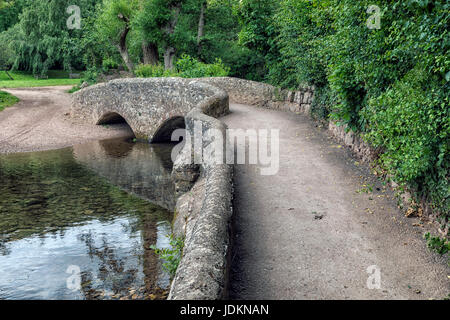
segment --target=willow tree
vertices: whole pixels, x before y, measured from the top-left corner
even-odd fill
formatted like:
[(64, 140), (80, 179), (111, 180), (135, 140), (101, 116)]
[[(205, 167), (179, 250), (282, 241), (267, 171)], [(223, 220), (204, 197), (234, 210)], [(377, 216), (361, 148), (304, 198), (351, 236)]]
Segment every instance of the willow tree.
[(137, 34), (140, 39), (142, 48), (144, 64), (150, 64), (154, 65), (159, 63), (159, 50), (164, 38), (164, 35), (162, 31), (162, 26), (166, 23), (167, 18), (170, 14), (166, 6), (167, 2), (166, 0), (150, 0), (148, 1), (142, 1), (140, 7), (133, 20), (132, 25), (133, 29), (136, 30)]
[(16, 53), (15, 68), (22, 69), (36, 73), (46, 73), (48, 69), (65, 58), (66, 53), (61, 45), (64, 40), (69, 37), (64, 17), (67, 1), (36, 1), (36, 5), (24, 8), (18, 24), (16, 36), (12, 47)]
[(139, 8), (139, 0), (104, 0), (102, 5), (101, 12), (96, 23), (98, 34), (99, 36), (104, 38), (117, 48), (127, 68), (132, 72), (134, 69), (134, 64), (130, 56), (128, 48), (128, 37), (131, 31), (131, 22)]
[(21, 14), (17, 15), (18, 22), (7, 30), (8, 46), (13, 52), (14, 60), (14, 69), (30, 71), (36, 74), (45, 74), (51, 68), (60, 68), (69, 69), (73, 66), (83, 68), (82, 57), (83, 48), (80, 41), (84, 30), (76, 28), (69, 28), (67, 22), (70, 15), (66, 9), (71, 5), (76, 5), (83, 9), (81, 12), (81, 17), (94, 9), (95, 5), (99, 0), (37, 0), (33, 1), (23, 0), (7, 1), (9, 9), (21, 10)]
[(0, 49), (0, 72), (4, 71), (9, 78), (10, 80), (14, 80), (10, 74), (9, 75), (8, 71), (11, 67), (13, 60), (13, 53), (9, 45), (8, 44), (7, 36), (9, 36), (5, 33), (0, 33), (0, 44), (1, 42)]
[(5, 31), (16, 24), (19, 20), (19, 16), (26, 4), (27, 4), (28, 0), (0, 0), (0, 32)]
[[(157, 63), (159, 55), (159, 49), (163, 50), (165, 69), (172, 69), (175, 55), (177, 51), (177, 38), (176, 36), (177, 26), (183, 5), (187, 0), (148, 0), (143, 2), (142, 7), (134, 21), (134, 25), (137, 31), (142, 35), (144, 43), (143, 47), (144, 51), (144, 61), (148, 56), (151, 63)], [(145, 49), (152, 49), (150, 51)]]

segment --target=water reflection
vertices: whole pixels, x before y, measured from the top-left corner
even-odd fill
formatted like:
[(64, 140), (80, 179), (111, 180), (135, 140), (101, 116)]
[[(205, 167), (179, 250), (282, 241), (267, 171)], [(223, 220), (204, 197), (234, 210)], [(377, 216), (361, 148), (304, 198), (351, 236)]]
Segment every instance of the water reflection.
[[(56, 151), (6, 155), (0, 155), (0, 299), (163, 299), (167, 294), (169, 280), (153, 251), (148, 248), (155, 243), (159, 247), (168, 246), (167, 236), (170, 232), (171, 211), (123, 191), (130, 190), (146, 198), (164, 194), (145, 180), (152, 176), (161, 176), (151, 183), (164, 182), (167, 194), (172, 190), (168, 180), (171, 165), (161, 154), (170, 154), (170, 147), (160, 146), (159, 155), (146, 145), (134, 144), (121, 140), (118, 145), (111, 141), (99, 142)], [(72, 274), (67, 272), (70, 266), (79, 267), (81, 287), (74, 291), (70, 284)], [(170, 195), (164, 195), (164, 201), (159, 201), (170, 209)], [(119, 189), (108, 181), (119, 184)]]
[(74, 147), (74, 155), (77, 160), (114, 184), (128, 191), (140, 196), (169, 210), (173, 210), (175, 206), (175, 188), (171, 176), (172, 165), (171, 156), (171, 152), (173, 145), (163, 144), (152, 145), (141, 143), (136, 144), (124, 139), (112, 139)]

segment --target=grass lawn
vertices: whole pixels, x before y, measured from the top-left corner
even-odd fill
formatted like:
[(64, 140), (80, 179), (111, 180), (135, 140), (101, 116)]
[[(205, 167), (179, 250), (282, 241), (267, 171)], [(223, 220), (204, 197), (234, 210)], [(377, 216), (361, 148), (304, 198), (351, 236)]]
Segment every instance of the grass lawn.
[(1, 91), (0, 92), (0, 111), (4, 110), (5, 108), (13, 105), (18, 102), (19, 102), (19, 99), (16, 97), (8, 93)]
[(0, 88), (11, 88), (34, 87), (48, 86), (67, 85), (76, 85), (80, 83), (80, 79), (70, 79), (68, 72), (59, 70), (49, 70), (48, 75), (49, 79), (35, 79), (33, 75), (28, 73), (22, 72), (8, 72), (14, 80), (10, 80), (6, 73), (4, 71), (0, 71)]

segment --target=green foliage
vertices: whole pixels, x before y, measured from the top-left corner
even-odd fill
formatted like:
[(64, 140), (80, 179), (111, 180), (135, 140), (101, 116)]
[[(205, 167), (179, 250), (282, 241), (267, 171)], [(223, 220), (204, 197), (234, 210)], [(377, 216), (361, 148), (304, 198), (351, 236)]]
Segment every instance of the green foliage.
[(186, 78), (212, 77), (221, 77), (228, 76), (230, 69), (224, 65), (221, 59), (216, 59), (214, 63), (210, 64), (206, 64), (199, 61), (187, 55), (182, 55), (180, 59), (177, 60), (176, 64), (176, 68), (178, 71), (180, 76)]
[[(443, 222), (450, 217), (450, 195), (448, 177), (450, 159), (449, 152), (449, 92), (450, 68), (448, 32), (450, 3), (446, 1), (384, 0), (375, 1), (331, 0), (282, 0), (273, 14), (273, 22), (280, 59), (266, 59), (268, 65), (267, 80), (282, 87), (295, 88), (305, 83), (316, 86), (316, 93), (311, 112), (317, 117), (331, 118), (355, 131), (362, 132), (370, 143), (384, 151), (380, 160), (381, 165), (398, 181), (413, 187), (418, 198), (432, 202), (435, 209), (442, 212)], [(369, 29), (366, 24), (370, 14), (366, 9), (374, 4), (380, 7), (381, 29)], [(254, 45), (264, 37), (252, 37), (244, 42)], [(261, 22), (263, 30), (269, 28)], [(272, 44), (268, 39), (266, 45)]]
[(243, 0), (235, 3), (234, 8), (234, 14), (238, 17), (241, 28), (238, 37), (238, 41), (239, 45), (246, 47), (256, 59), (253, 59), (253, 64), (258, 61), (260, 65), (252, 65), (261, 71), (256, 73), (252, 72), (254, 80), (262, 80), (267, 77), (267, 73), (270, 73), (279, 62), (279, 52), (278, 43), (276, 38), (278, 33), (273, 22), (273, 16), (280, 1), (268, 0)]
[(413, 186), (423, 194), (428, 194), (432, 201), (443, 212), (447, 212), (447, 218), (450, 211), (449, 185), (448, 176), (450, 161), (449, 144), (450, 122), (449, 106), (450, 102), (448, 94), (440, 90), (439, 79), (428, 74), (421, 68), (417, 67), (380, 96), (370, 101), (368, 106), (361, 114), (368, 119), (368, 127), (366, 137), (375, 147), (383, 147), (384, 151), (380, 158), (381, 163), (388, 171), (393, 173), (396, 180), (400, 182), (408, 183)]
[(80, 90), (81, 90), (80, 84), (73, 86), (71, 89), (67, 90), (68, 91), (66, 92), (71, 94), (76, 92)]
[(99, 69), (95, 67), (91, 67), (91, 68), (84, 72), (82, 80), (87, 82), (88, 84), (92, 85), (97, 83), (98, 82), (98, 78), (100, 75), (102, 70)]
[(175, 275), (178, 267), (181, 260), (184, 244), (184, 240), (180, 238), (176, 239), (172, 236), (170, 236), (170, 248), (166, 248), (160, 249), (153, 245), (150, 247), (159, 257), (163, 261), (163, 265), (164, 269), (168, 272), (172, 279)]
[(176, 70), (165, 70), (163, 65), (146, 65), (142, 64), (136, 67), (135, 72), (136, 76), (144, 78), (151, 77), (178, 77), (189, 78), (212, 77), (222, 77), (228, 75), (230, 69), (224, 65), (220, 59), (216, 59), (216, 62), (212, 64), (205, 64), (187, 55), (183, 55), (176, 63)]
[(82, 36), (78, 44), (83, 48), (82, 57), (82, 61), (86, 68), (93, 67), (102, 67), (103, 60), (110, 59), (117, 62), (122, 62), (120, 55), (117, 49), (105, 35), (101, 33), (101, 28), (98, 27), (98, 18), (102, 13), (101, 0), (99, 0), (99, 4), (97, 4), (95, 8), (89, 15), (82, 19)]
[(38, 74), (45, 75), (49, 69), (53, 68), (76, 69), (82, 67), (83, 48), (80, 41), (84, 30), (71, 30), (67, 28), (66, 22), (69, 17), (66, 10), (69, 5), (78, 5), (82, 9), (82, 13), (85, 17), (90, 14), (94, 8), (95, 4), (98, 0), (51, 0), (49, 1), (31, 1), (19, 2), (25, 4), (19, 16), (19, 20), (16, 25), (10, 27), (7, 32), (8, 36), (8, 42), (7, 46), (14, 52), (14, 68), (17, 70), (23, 70)]
[(102, 66), (103, 70), (108, 71), (113, 69), (117, 69), (119, 67), (119, 63), (115, 60), (111, 58), (105, 58), (102, 63)]
[(138, 0), (103, 0), (102, 6), (96, 21), (97, 35), (100, 39), (108, 41), (114, 45), (118, 45), (120, 38), (120, 33), (124, 30), (126, 23), (124, 20), (119, 18), (119, 14), (128, 20), (132, 20), (138, 8)]
[(89, 84), (87, 85), (92, 85), (96, 84), (99, 80), (99, 77), (104, 73), (102, 72), (106, 71), (105, 69), (101, 69), (94, 66), (89, 68), (82, 74), (82, 78), (80, 81), (79, 79), (77, 84), (67, 91), (69, 93), (73, 93), (78, 91), (81, 90), (81, 85), (85, 82)]
[(269, 73), (269, 81), (284, 87), (295, 88), (300, 84), (307, 83), (314, 85), (320, 88), (327, 85), (327, 56), (324, 49), (327, 44), (327, 39), (332, 33), (332, 22), (330, 8), (326, 1), (288, 0), (283, 0), (274, 16), (274, 21), (275, 27), (278, 31), (277, 41), (278, 41), (280, 60), (272, 66)]
[(277, 2), (272, 0), (240, 0), (235, 7), (235, 13), (239, 18), (242, 28), (239, 34), (239, 40), (242, 45), (260, 52), (265, 53), (271, 50), (271, 45), (270, 40), (274, 38), (275, 32), (271, 20)]
[(136, 67), (134, 72), (136, 76), (141, 78), (160, 77), (173, 77), (178, 76), (178, 72), (171, 70), (165, 70), (164, 66), (160, 65), (149, 65), (141, 64)]
[[(132, 22), (133, 29), (137, 32), (139, 39), (148, 43), (155, 43), (161, 48), (168, 46), (173, 46), (178, 49), (181, 46), (186, 46), (191, 37), (190, 33), (193, 29), (191, 25), (186, 25), (186, 21), (191, 23), (196, 20), (191, 16), (192, 7), (200, 8), (198, 0), (150, 0), (143, 2), (141, 9), (137, 12)], [(175, 13), (171, 10), (174, 5), (181, 7), (177, 17), (177, 24), (173, 33), (167, 35), (167, 25)]]
[[(449, 241), (445, 239), (441, 239), (440, 237), (434, 237), (429, 233), (425, 233), (424, 237), (427, 241), (427, 245), (429, 249), (443, 256), (444, 255), (448, 254), (450, 251), (450, 243)], [(449, 265), (450, 263), (450, 256), (449, 258)]]
[(8, 93), (1, 91), (0, 92), (0, 111), (4, 110), (5, 108), (13, 105), (18, 102), (19, 102), (19, 99), (16, 97)]
[(335, 103), (336, 97), (334, 93), (327, 84), (324, 86), (317, 86), (314, 93), (314, 98), (312, 102), (311, 109), (311, 113), (312, 117), (319, 121), (329, 119), (330, 109)]
[[(206, 21), (204, 35), (201, 40), (201, 45), (200, 52), (197, 51), (196, 44), (190, 45), (189, 49), (184, 52), (193, 57), (197, 57), (200, 61), (209, 64), (215, 62), (216, 58), (220, 58), (226, 66), (230, 67), (230, 75), (243, 78), (256, 77), (251, 75), (258, 71), (254, 66), (261, 65), (262, 60), (255, 59), (255, 54), (249, 49), (238, 44), (238, 35), (240, 28), (238, 17), (233, 14), (233, 6), (234, 0), (227, 0), (213, 1), (209, 0), (205, 14)], [(196, 16), (191, 19), (197, 21)], [(194, 30), (198, 29), (195, 26)]]
[(2, 32), (4, 33), (0, 33), (0, 70), (9, 70), (12, 66), (14, 62), (14, 52), (9, 44), (11, 34), (7, 32)]
[(0, 33), (7, 30), (11, 27), (15, 25), (19, 20), (19, 16), (24, 8), (27, 4), (28, 0), (0, 0)]
[[(76, 69), (80, 70), (92, 67), (115, 68), (115, 63), (122, 65), (123, 57), (117, 48), (125, 25), (130, 28), (126, 38), (126, 44), (132, 64), (143, 63), (143, 44), (156, 45), (156, 56), (161, 63), (166, 46), (175, 47), (176, 59), (186, 54), (208, 65), (215, 65), (217, 58), (221, 59), (223, 64), (229, 68), (229, 75), (258, 80), (262, 80), (266, 71), (264, 54), (240, 45), (238, 41), (238, 35), (241, 29), (238, 16), (234, 14), (237, 0), (208, 0), (206, 4), (204, 33), (198, 45), (197, 40), (198, 24), (201, 6), (204, 0), (150, 0), (146, 1), (140, 0), (127, 1), (123, 0), (8, 0), (0, 12), (0, 63), (3, 67), (16, 69), (44, 75), (52, 68)], [(69, 4), (81, 7), (81, 30), (69, 30), (66, 26), (66, 21), (69, 15), (65, 10)], [(177, 16), (177, 23), (172, 33), (166, 33), (168, 24), (175, 14), (174, 5), (179, 5), (179, 12)], [(104, 60), (109, 66), (103, 66)], [(267, 22), (270, 15), (266, 15)]]

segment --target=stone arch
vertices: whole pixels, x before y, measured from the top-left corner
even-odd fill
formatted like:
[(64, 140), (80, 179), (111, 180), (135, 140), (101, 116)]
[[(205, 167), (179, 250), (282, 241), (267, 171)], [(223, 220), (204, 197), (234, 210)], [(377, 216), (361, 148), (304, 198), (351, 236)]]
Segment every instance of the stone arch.
[(98, 125), (109, 124), (121, 123), (126, 122), (128, 125), (128, 123), (124, 117), (118, 113), (114, 112), (106, 112), (108, 113), (104, 113), (99, 119), (96, 124)]
[(162, 123), (158, 129), (156, 130), (152, 140), (150, 141), (153, 143), (171, 142), (172, 133), (177, 129), (185, 129), (186, 127), (185, 122), (185, 118), (181, 116), (177, 116), (170, 118)]
[(123, 123), (127, 125), (133, 133), (134, 136), (137, 137), (137, 135), (134, 127), (132, 123), (131, 123), (124, 117), (120, 114), (116, 112), (110, 111), (112, 112), (107, 112), (103, 114), (100, 117), (96, 122), (96, 125), (113, 124), (119, 124)]

